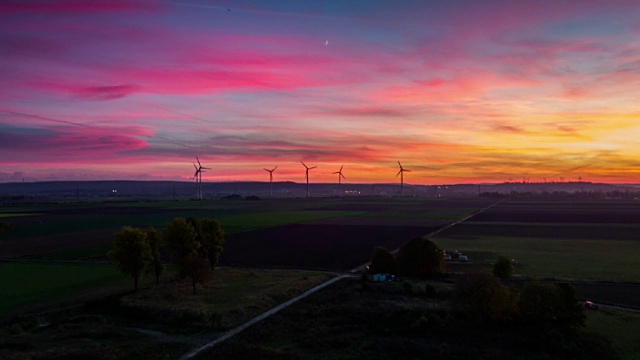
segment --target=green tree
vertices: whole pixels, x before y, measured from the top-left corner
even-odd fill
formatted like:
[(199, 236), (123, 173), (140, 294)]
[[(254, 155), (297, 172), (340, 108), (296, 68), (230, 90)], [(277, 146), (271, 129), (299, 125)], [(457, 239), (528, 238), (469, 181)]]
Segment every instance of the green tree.
[(369, 268), (369, 272), (373, 274), (387, 273), (396, 274), (396, 260), (394, 255), (385, 247), (376, 246), (373, 251)]
[(477, 322), (498, 321), (503, 321), (512, 317), (517, 313), (516, 294), (501, 283), (499, 278), (494, 275), (487, 272), (479, 272), (467, 274), (459, 278), (454, 287), (453, 294), (453, 303), (471, 319)]
[(192, 224), (184, 218), (176, 218), (168, 225), (165, 231), (165, 238), (167, 246), (172, 262), (177, 265), (185, 258), (189, 255), (197, 251), (200, 246), (200, 243), (196, 241), (196, 230)]
[(566, 284), (560, 284), (558, 285), (533, 282), (526, 285), (522, 291), (520, 296), (519, 309), (522, 320), (528, 323), (542, 328), (565, 327), (569, 328), (583, 326), (586, 318), (583, 311), (575, 295), (575, 290), (570, 286)]
[(424, 237), (417, 237), (402, 245), (398, 253), (397, 258), (398, 269), (400, 273), (407, 276), (426, 277), (444, 272), (444, 251), (430, 240)]
[(499, 278), (503, 280), (512, 277), (515, 272), (515, 269), (512, 261), (504, 256), (499, 256), (497, 260), (493, 266), (493, 274)]
[(195, 253), (191, 253), (182, 260), (179, 266), (179, 271), (182, 277), (187, 277), (191, 280), (193, 288), (193, 293), (197, 294), (196, 287), (197, 283), (203, 284), (211, 278), (212, 272), (211, 265), (208, 259), (203, 258)]
[(164, 265), (162, 261), (161, 256), (162, 234), (157, 230), (153, 228), (147, 230), (146, 234), (150, 249), (150, 253), (151, 257), (149, 265), (148, 270), (154, 274), (156, 278), (156, 285), (159, 285), (159, 279), (164, 271)]
[(151, 251), (146, 232), (140, 229), (126, 227), (115, 233), (114, 249), (109, 252), (108, 256), (111, 261), (118, 269), (122, 274), (133, 277), (135, 290), (138, 290), (138, 283), (141, 275), (151, 258)]
[(218, 262), (223, 251), (223, 247), (225, 242), (225, 235), (220, 223), (215, 219), (206, 218), (202, 219), (199, 219), (198, 233), (196, 238), (201, 244), (199, 251), (202, 257), (208, 259), (213, 269)]

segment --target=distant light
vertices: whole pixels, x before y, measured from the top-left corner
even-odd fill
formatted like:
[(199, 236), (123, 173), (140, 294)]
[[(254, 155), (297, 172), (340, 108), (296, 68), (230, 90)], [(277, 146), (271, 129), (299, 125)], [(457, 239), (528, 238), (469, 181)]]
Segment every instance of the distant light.
[(114, 189), (113, 191), (112, 189), (112, 193), (117, 193), (117, 190)]

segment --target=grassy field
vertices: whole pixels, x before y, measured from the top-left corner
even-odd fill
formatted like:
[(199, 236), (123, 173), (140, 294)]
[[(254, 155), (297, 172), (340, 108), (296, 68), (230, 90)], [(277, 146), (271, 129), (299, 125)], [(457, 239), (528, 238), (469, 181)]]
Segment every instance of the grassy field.
[(473, 217), (468, 221), (439, 233), (433, 240), (446, 250), (457, 250), (469, 254), (472, 262), (488, 265), (494, 262), (498, 255), (504, 255), (517, 261), (516, 271), (521, 275), (581, 280), (640, 282), (637, 270), (637, 259), (640, 254), (640, 205), (636, 202), (610, 201), (540, 201), (506, 200), (488, 210)]
[(167, 322), (177, 314), (181, 315), (175, 321), (188, 318), (193, 322), (218, 329), (224, 329), (239, 325), (269, 308), (273, 307), (316, 285), (335, 276), (327, 273), (278, 269), (221, 268), (215, 271), (213, 279), (204, 286), (197, 285), (198, 293), (193, 295), (192, 286), (188, 281), (169, 283), (159, 287), (153, 287), (124, 297), (121, 301), (122, 306), (164, 318)]
[[(369, 199), (327, 198), (323, 199), (280, 199), (256, 201), (242, 201), (212, 200), (208, 201), (108, 202), (57, 204), (40, 204), (2, 208), (3, 220), (13, 224), (13, 231), (0, 237), (0, 257), (4, 257), (6, 253), (16, 254), (23, 259), (67, 260), (103, 258), (112, 246), (114, 233), (123, 226), (145, 227), (150, 226), (161, 228), (177, 217), (200, 216), (218, 218), (227, 234), (232, 234), (297, 224), (302, 224), (339, 219), (347, 221), (357, 218), (369, 218), (373, 221), (386, 217), (397, 219), (398, 226), (424, 221), (446, 223), (488, 204), (487, 200), (459, 200), (445, 201), (438, 199), (395, 199), (375, 198)], [(31, 263), (5, 263), (0, 266), (0, 275), (3, 281), (2, 306), (9, 307), (13, 304), (36, 303), (76, 292), (94, 285), (125, 281), (111, 266)], [(354, 241), (363, 241), (354, 237), (352, 230), (346, 240), (340, 232), (327, 234), (336, 247), (348, 250)], [(364, 256), (357, 263), (366, 261), (374, 244), (369, 244), (364, 252)], [(306, 239), (294, 234), (293, 242)], [(338, 249), (322, 256), (333, 256)]]
[(23, 217), (40, 216), (44, 214), (32, 213), (0, 213), (0, 219), (13, 218), (19, 217)]
[(500, 254), (516, 260), (516, 273), (522, 275), (544, 277), (552, 277), (579, 280), (618, 281), (640, 282), (637, 271), (637, 260), (640, 253), (640, 241), (564, 239), (516, 237), (477, 236), (472, 238), (456, 238), (452, 236), (439, 236), (433, 239), (441, 247), (448, 250), (458, 250), (470, 255), (472, 261), (488, 264), (492, 264)]
[(52, 302), (70, 296), (80, 295), (105, 286), (124, 284), (125, 280), (111, 265), (88, 264), (48, 263), (16, 262), (0, 263), (0, 313), (0, 317), (8, 314), (17, 308), (29, 305), (41, 305), (47, 302)]
[(84, 306), (35, 316), (27, 316), (0, 327), (0, 359), (59, 359), (63, 358), (108, 360), (141, 358), (148, 359), (176, 359), (192, 348), (207, 342), (219, 335), (220, 330), (237, 325), (327, 279), (332, 275), (321, 273), (289, 270), (229, 269), (216, 269), (212, 282), (203, 287), (199, 286), (197, 295), (193, 295), (189, 282), (170, 282), (158, 287), (151, 286), (134, 293), (90, 301)]
[(640, 359), (640, 314), (605, 309), (598, 311), (590, 311), (587, 318), (586, 329), (602, 335), (610, 340), (621, 358), (625, 360), (635, 360)]

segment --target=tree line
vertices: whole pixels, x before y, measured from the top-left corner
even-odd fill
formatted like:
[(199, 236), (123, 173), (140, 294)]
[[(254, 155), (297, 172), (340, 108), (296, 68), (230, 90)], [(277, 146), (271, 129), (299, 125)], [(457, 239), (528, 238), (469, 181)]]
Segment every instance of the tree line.
[(106, 255), (118, 270), (126, 276), (130, 276), (134, 282), (134, 289), (138, 290), (139, 279), (146, 273), (150, 273), (155, 276), (157, 285), (165, 267), (162, 254), (167, 252), (171, 263), (177, 268), (177, 274), (180, 279), (191, 279), (194, 295), (197, 291), (196, 284), (202, 284), (211, 278), (215, 266), (219, 261), (225, 243), (224, 232), (219, 223), (216, 219), (208, 218), (188, 217), (190, 218), (177, 218), (171, 221), (162, 232), (154, 228), (145, 229), (126, 227), (115, 233), (114, 248)]
[[(574, 329), (584, 326), (586, 317), (576, 295), (575, 289), (566, 283), (550, 284), (532, 281), (521, 288), (504, 285), (503, 281), (512, 277), (515, 271), (513, 261), (504, 256), (499, 256), (492, 267), (492, 271), (479, 271), (459, 276), (452, 290), (451, 299), (455, 307), (471, 321), (483, 323), (517, 323), (545, 331), (553, 330), (558, 334), (570, 334)], [(426, 237), (418, 237), (402, 245), (396, 255), (383, 247), (374, 247), (369, 268), (370, 274), (387, 273), (423, 279), (444, 274), (444, 251)]]

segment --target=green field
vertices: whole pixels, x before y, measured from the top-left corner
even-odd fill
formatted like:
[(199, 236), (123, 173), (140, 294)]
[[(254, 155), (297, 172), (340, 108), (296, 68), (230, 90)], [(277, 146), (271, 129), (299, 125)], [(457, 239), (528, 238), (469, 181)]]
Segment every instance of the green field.
[(587, 313), (586, 329), (599, 334), (609, 339), (622, 359), (627, 360), (635, 360), (640, 359), (640, 313), (634, 313), (606, 309), (598, 311), (591, 311)]
[(547, 238), (499, 237), (478, 236), (471, 239), (440, 236), (433, 239), (440, 247), (449, 250), (458, 250), (469, 254), (472, 261), (480, 262), (491, 265), (500, 254), (516, 260), (516, 273), (522, 275), (540, 277), (549, 277), (580, 280), (617, 281), (639, 282), (637, 260), (640, 253), (640, 241), (604, 240), (560, 239)]
[(44, 214), (32, 213), (0, 213), (0, 219), (13, 218), (19, 217), (23, 217), (40, 216)]
[(318, 272), (278, 269), (224, 268), (215, 270), (213, 278), (204, 286), (197, 285), (198, 292), (195, 296), (192, 292), (192, 286), (188, 281), (171, 282), (159, 287), (152, 287), (126, 296), (121, 300), (121, 304), (136, 311), (158, 314), (167, 319), (178, 314), (182, 317), (191, 318), (198, 322), (221, 328), (228, 328), (239, 325), (262, 312), (283, 302), (316, 285), (333, 277), (333, 274)]
[(0, 264), (0, 317), (6, 315), (17, 307), (28, 305), (38, 306), (43, 303), (61, 299), (66, 297), (85, 294), (99, 288), (123, 284), (126, 280), (117, 272), (113, 266), (104, 264), (83, 264), (28, 262), (5, 262)]
[(292, 270), (234, 269), (221, 268), (215, 271), (213, 280), (204, 286), (198, 286), (198, 295), (193, 295), (189, 281), (179, 282), (171, 281), (158, 286), (148, 286), (135, 293), (117, 297), (95, 297), (89, 300), (86, 306), (50, 312), (34, 316), (26, 316), (0, 327), (0, 358), (7, 359), (71, 358), (80, 359), (94, 358), (101, 359), (176, 359), (195, 346), (202, 344), (218, 336), (221, 330), (236, 326), (322, 282), (333, 276), (325, 273)]
[(516, 260), (516, 272), (521, 275), (536, 277), (546, 277), (572, 280), (640, 282), (640, 276), (637, 270), (637, 260), (640, 255), (640, 203), (624, 201), (569, 201), (508, 199), (458, 225), (439, 233), (433, 240), (446, 250), (457, 250), (468, 254), (472, 263), (466, 267), (489, 267), (500, 254)]

